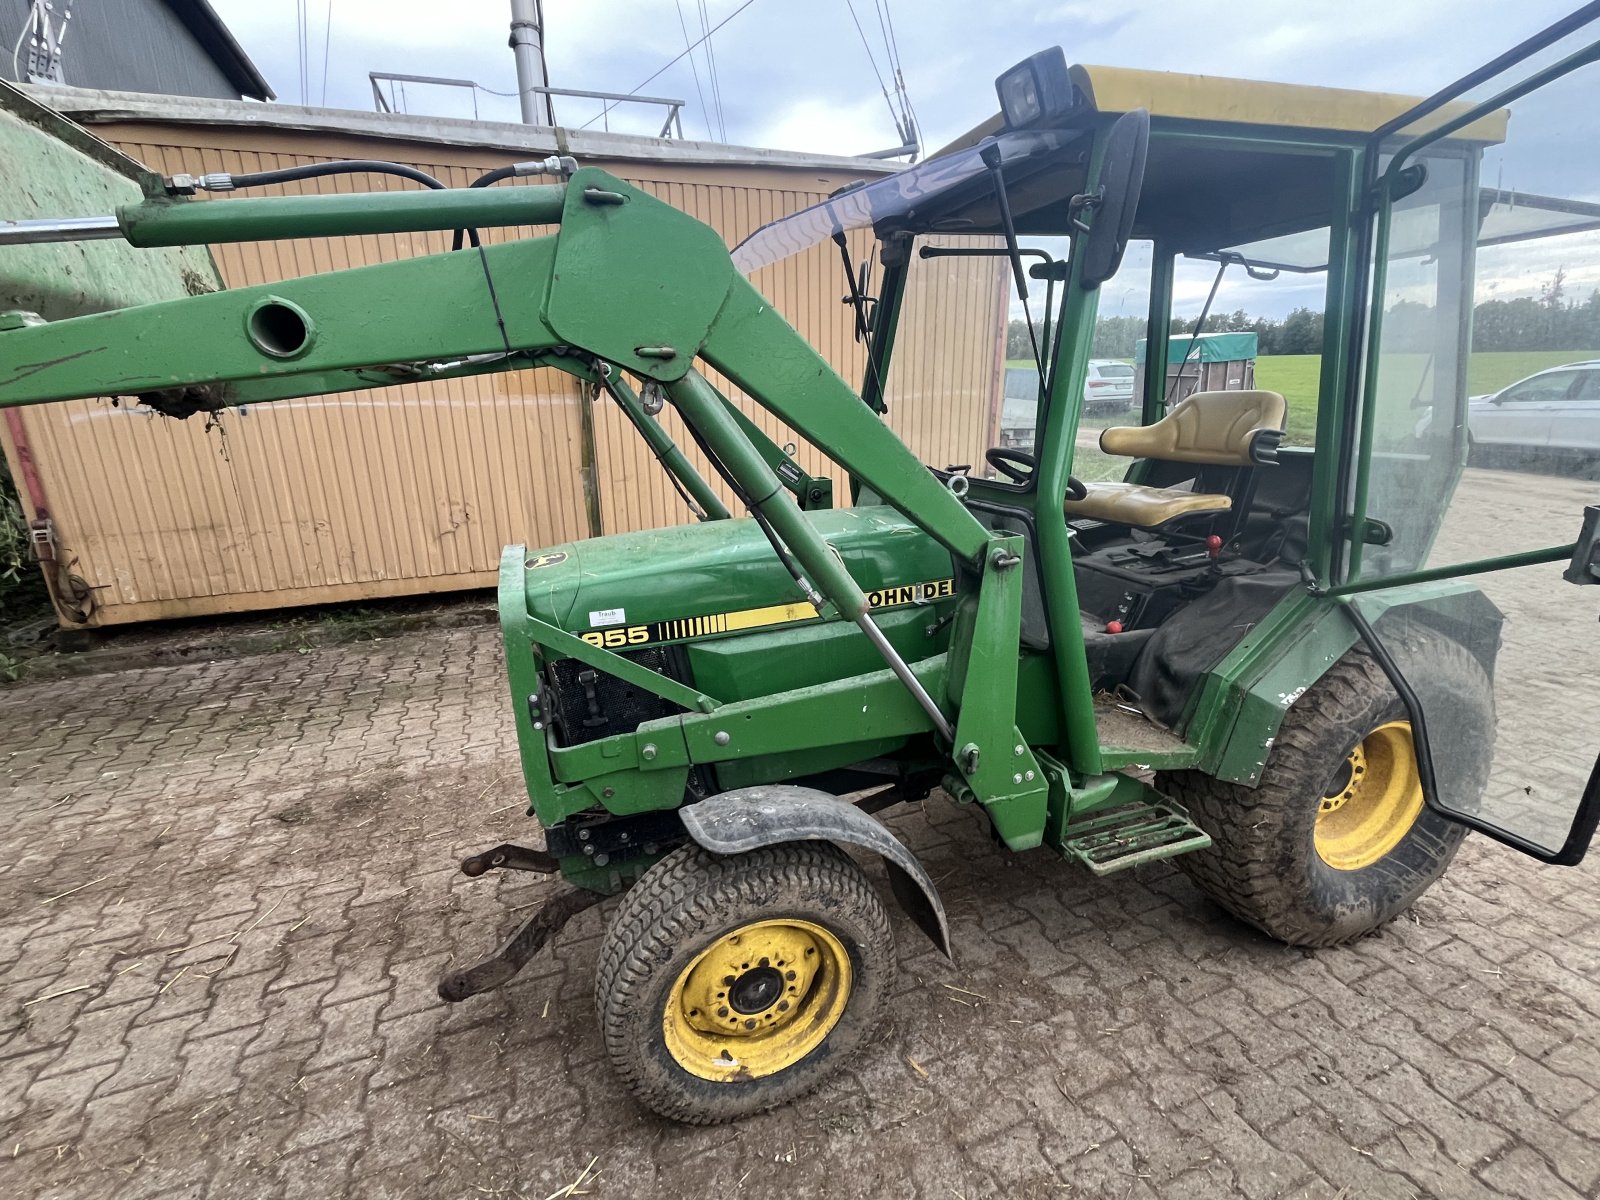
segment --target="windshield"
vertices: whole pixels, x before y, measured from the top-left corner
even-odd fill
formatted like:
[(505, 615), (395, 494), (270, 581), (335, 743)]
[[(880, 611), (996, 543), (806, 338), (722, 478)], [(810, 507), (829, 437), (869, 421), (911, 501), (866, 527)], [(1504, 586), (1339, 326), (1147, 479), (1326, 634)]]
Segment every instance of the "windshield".
[[(989, 141), (926, 161), (868, 184), (862, 184), (764, 226), (732, 250), (735, 267), (745, 276), (833, 238), (837, 234), (865, 228), (958, 233), (995, 233), (999, 228), (981, 149)], [(1059, 200), (1082, 188), (1073, 182), (1082, 172), (1077, 144), (1085, 136), (1076, 130), (1002, 134), (991, 141), (1000, 147), (1009, 198), (1020, 230), (1033, 227), (1024, 218), (1037, 210), (1044, 224), (1065, 219)]]

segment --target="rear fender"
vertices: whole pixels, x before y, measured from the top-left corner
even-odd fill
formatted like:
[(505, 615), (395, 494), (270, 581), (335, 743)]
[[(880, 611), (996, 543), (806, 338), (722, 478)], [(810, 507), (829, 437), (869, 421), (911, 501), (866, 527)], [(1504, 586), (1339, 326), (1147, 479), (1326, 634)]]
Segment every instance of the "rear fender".
[(745, 853), (766, 846), (792, 841), (821, 840), (854, 845), (879, 853), (886, 865), (893, 893), (904, 911), (947, 957), (952, 957), (946, 915), (934, 884), (914, 855), (877, 819), (848, 802), (814, 789), (788, 785), (769, 785), (733, 790), (682, 808), (679, 814), (690, 837), (708, 852), (723, 856)]

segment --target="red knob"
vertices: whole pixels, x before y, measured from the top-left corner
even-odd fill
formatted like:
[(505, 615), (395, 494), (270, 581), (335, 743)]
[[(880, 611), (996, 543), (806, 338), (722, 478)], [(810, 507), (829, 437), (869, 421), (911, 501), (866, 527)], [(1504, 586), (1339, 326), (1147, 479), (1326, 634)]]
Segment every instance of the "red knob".
[(1112, 634), (1120, 634), (1124, 629), (1123, 623), (1117, 620), (1112, 620), (1107, 623), (1105, 627), (1105, 632)]
[(1209, 556), (1214, 560), (1220, 557), (1223, 546), (1223, 539), (1218, 535), (1213, 534), (1206, 538), (1206, 545)]

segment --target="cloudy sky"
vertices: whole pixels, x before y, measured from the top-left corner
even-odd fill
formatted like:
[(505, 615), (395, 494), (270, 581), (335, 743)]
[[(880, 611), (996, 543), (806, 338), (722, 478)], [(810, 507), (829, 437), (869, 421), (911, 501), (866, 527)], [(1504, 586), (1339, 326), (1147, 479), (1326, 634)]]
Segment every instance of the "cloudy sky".
[[(1303, 4), (1274, 0), (988, 0), (887, 0), (908, 90), (930, 148), (937, 148), (994, 111), (993, 77), (1041, 47), (1061, 45), (1071, 60), (1426, 95), (1567, 13), (1577, 0), (1315, 0)], [(552, 85), (683, 98), (686, 134), (757, 146), (848, 154), (894, 146), (899, 140), (873, 69), (888, 70), (876, 0), (704, 0), (707, 25), (728, 22), (713, 38), (721, 104), (718, 112), (703, 49), (651, 77), (701, 34), (700, 0), (545, 0), (547, 54)], [(303, 73), (297, 0), (212, 0), (284, 102), (317, 104), (371, 110), (369, 70), (473, 79), (489, 91), (410, 87), (403, 99), (412, 112), (517, 120), (516, 87), (507, 41), (510, 0), (308, 0)], [(1596, 116), (1593, 70), (1555, 94), (1520, 102), (1513, 127), (1523, 136), (1493, 155), (1484, 182), (1569, 196), (1600, 197), (1592, 150), (1575, 151)], [(1280, 315), (1298, 303), (1320, 304), (1321, 278), (1285, 277), (1276, 284), (1226, 283), (1216, 307)], [(1533, 261), (1528, 255), (1495, 295), (1532, 294), (1561, 258), (1577, 288), (1600, 285), (1600, 251), (1575, 265), (1569, 248), (1550, 246)], [(1197, 311), (1210, 283), (1211, 267), (1190, 263), (1177, 280), (1177, 303)], [(608, 117), (613, 129), (654, 133), (660, 111), (624, 106)], [(1102, 312), (1142, 311), (1142, 285), (1107, 288)], [(593, 101), (557, 100), (558, 122), (578, 127), (598, 114)], [(852, 3), (866, 36), (866, 47), (852, 20)], [(1144, 266), (1134, 252), (1124, 275)]]
[[(985, 117), (994, 108), (991, 81), (1004, 67), (1041, 48), (1061, 44), (1070, 60), (1406, 92), (1428, 92), (1573, 9), (1576, 0), (1323, 0), (1319, 2), (1156, 0), (994, 0), (890, 0), (909, 95), (934, 147)], [(894, 127), (845, 0), (754, 0), (713, 38), (727, 140), (744, 144), (851, 154), (895, 144)], [(510, 0), (333, 0), (325, 101), (334, 106), (371, 109), (367, 72), (375, 70), (469, 78), (497, 91), (514, 91), (513, 61), (506, 45)], [(641, 0), (545, 0), (547, 56), (553, 85), (628, 92), (685, 48), (684, 24), (698, 38), (700, 0)], [(285, 103), (301, 96), (296, 0), (212, 0)], [(687, 99), (686, 133), (705, 137), (711, 100), (704, 57), (698, 53), (675, 64), (642, 91)], [(330, 0), (305, 0), (310, 15), (308, 97), (321, 102)], [(411, 88), (406, 98), (413, 110), (471, 116), (470, 100), (443, 90)], [(873, 0), (852, 0), (880, 68), (886, 55)], [(481, 93), (477, 99), (483, 116), (517, 119), (516, 101)], [(597, 111), (592, 101), (558, 101), (561, 123), (579, 125)], [(705, 0), (711, 26), (735, 12), (746, 0)], [(644, 128), (651, 118), (618, 110), (615, 128)]]

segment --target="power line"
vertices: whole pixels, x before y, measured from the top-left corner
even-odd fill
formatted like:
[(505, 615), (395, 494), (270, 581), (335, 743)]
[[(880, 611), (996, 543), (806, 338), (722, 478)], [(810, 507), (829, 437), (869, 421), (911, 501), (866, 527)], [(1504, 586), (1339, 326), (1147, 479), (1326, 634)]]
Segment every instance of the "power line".
[(890, 7), (890, 0), (883, 0), (883, 14), (890, 24), (890, 47), (894, 52), (894, 80), (898, 83), (902, 101), (906, 101), (906, 108), (912, 123), (912, 133), (917, 134), (917, 145), (919, 151), (922, 146), (922, 119), (917, 114), (917, 106), (910, 101), (910, 91), (906, 91), (906, 75), (901, 74), (901, 61), (899, 61), (899, 38), (894, 35), (894, 12)]
[[(741, 5), (721, 21), (692, 46), (675, 56), (650, 76), (630, 90), (626, 95), (634, 95), (682, 59), (701, 43), (708, 39), (755, 2), (755, 0), (745, 0)], [(601, 112), (588, 120), (580, 128), (586, 128), (607, 113), (621, 101), (612, 101), (603, 108)]]
[(887, 43), (891, 52), (898, 93), (909, 118), (910, 129), (920, 153), (921, 143), (921, 125), (904, 80), (900, 53), (892, 15), (890, 0), (875, 0), (882, 5), (882, 13), (887, 25)]
[[(699, 70), (691, 53), (690, 63), (694, 78), (697, 93), (699, 97), (703, 119), (706, 125), (708, 138), (712, 138), (713, 134), (710, 123), (710, 114), (706, 104), (705, 96), (701, 84)], [(687, 53), (690, 47), (690, 40), (681, 0), (675, 0), (676, 7)]]
[(702, 29), (706, 36), (703, 42), (703, 52), (706, 58), (713, 99), (716, 108), (720, 138), (726, 143), (725, 113), (720, 86), (720, 79), (715, 60), (714, 43), (710, 40), (708, 0), (698, 0)]
[(898, 130), (900, 124), (900, 119), (878, 66), (877, 61), (859, 20), (852, 0), (846, 0), (846, 4), (857, 32), (875, 75), (880, 85), (880, 90)]
[(324, 55), (322, 70), (322, 80), (320, 102), (320, 106), (326, 106), (326, 100), (331, 40), (331, 22), (333, 7), (333, 0), (327, 0), (325, 19)]

